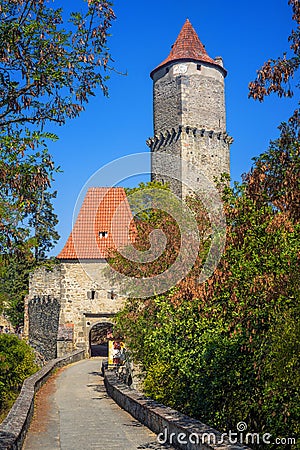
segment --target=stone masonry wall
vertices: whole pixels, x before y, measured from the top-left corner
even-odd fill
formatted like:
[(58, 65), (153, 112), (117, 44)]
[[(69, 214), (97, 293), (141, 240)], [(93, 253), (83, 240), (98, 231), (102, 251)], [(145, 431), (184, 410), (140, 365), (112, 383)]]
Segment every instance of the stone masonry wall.
[(104, 381), (108, 395), (122, 408), (133, 416), (137, 420), (145, 425), (158, 435), (158, 439), (162, 443), (170, 444), (171, 448), (177, 448), (185, 450), (251, 450), (248, 446), (239, 444), (231, 444), (228, 439), (218, 431), (203, 423), (155, 401), (145, 396), (138, 391), (131, 389), (116, 378), (116, 374), (111, 371), (105, 371), (105, 377)]
[[(177, 62), (161, 69), (155, 74), (153, 91), (154, 99), (154, 134), (156, 135), (178, 125), (189, 126), (217, 131), (226, 131), (226, 126), (225, 102), (224, 89), (224, 77), (222, 69), (215, 66), (211, 66), (205, 63), (198, 64), (195, 62), (185, 62), (181, 63)], [(173, 70), (180, 65), (187, 67), (185, 74), (178, 74)], [(200, 66), (200, 70), (196, 69)]]
[(154, 83), (153, 93), (154, 99), (153, 107), (154, 109), (154, 135), (181, 124), (181, 114), (182, 110), (181, 105), (181, 81), (180, 77), (174, 78), (168, 73), (165, 77)]
[(192, 73), (186, 76), (182, 76), (181, 83), (182, 111), (182, 124), (204, 129), (218, 131), (226, 131), (226, 125), (224, 91), (224, 79), (222, 74), (215, 69), (206, 67), (201, 65), (201, 72), (195, 69), (196, 63), (188, 70)]
[[(182, 159), (188, 161), (192, 164), (194, 172), (199, 174), (200, 188), (201, 190), (201, 175), (204, 175), (210, 182), (214, 182), (214, 178), (219, 176), (223, 173), (230, 174), (229, 147), (232, 138), (220, 132), (216, 132), (185, 128), (182, 134)], [(185, 174), (183, 169), (182, 178), (183, 180), (188, 179), (189, 174)], [(188, 188), (184, 188), (185, 192)]]
[(43, 267), (39, 268), (31, 275), (29, 291), (27, 302), (27, 310), (25, 316), (26, 323), (25, 328), (28, 332), (29, 343), (35, 348), (47, 359), (51, 359), (57, 355), (61, 356), (75, 349), (84, 349), (87, 357), (89, 350), (89, 336), (91, 327), (97, 323), (110, 322), (115, 314), (121, 307), (124, 299), (116, 294), (110, 295), (113, 287), (109, 281), (104, 277), (103, 271), (107, 264), (105, 260), (83, 262), (75, 261), (65, 261), (60, 263), (50, 271)]
[(41, 267), (37, 269), (30, 275), (29, 284), (29, 292), (25, 304), (25, 314), (24, 335), (28, 340), (29, 344), (45, 357), (46, 361), (57, 357), (56, 343), (59, 324), (60, 306), (60, 296), (61, 268), (59, 264), (54, 266), (51, 270)]
[(57, 354), (56, 347), (58, 329), (59, 323), (60, 305), (59, 300), (43, 296), (45, 297), (36, 297), (28, 302), (29, 332), (29, 344), (36, 350), (45, 357), (46, 361), (56, 358)]
[[(179, 126), (171, 132), (167, 131), (158, 138), (149, 139), (147, 142), (153, 153), (152, 158), (152, 178), (165, 183), (169, 182), (173, 193), (179, 196), (185, 196), (188, 190), (189, 184), (181, 186), (181, 183), (176, 180), (180, 180), (184, 181), (190, 179), (191, 173), (185, 173), (185, 168), (184, 164), (177, 164), (170, 158), (169, 162), (164, 160), (160, 161), (157, 156), (166, 154), (173, 155), (187, 162), (192, 165), (194, 174), (199, 173), (195, 181), (203, 175), (213, 183), (214, 177), (219, 176), (223, 173), (230, 173), (229, 148), (232, 139), (225, 133), (210, 131), (189, 127)], [(170, 177), (165, 175), (166, 172), (170, 174)], [(201, 181), (198, 187), (201, 188)], [(176, 178), (175, 181), (172, 177)]]
[(105, 260), (98, 261), (72, 262), (65, 262), (61, 263), (61, 307), (60, 324), (74, 324), (74, 343), (77, 348), (84, 348), (88, 352), (89, 343), (90, 321), (88, 316), (98, 316), (99, 322), (107, 321), (102, 316), (113, 315), (120, 309), (124, 299), (117, 295), (111, 299), (111, 291), (113, 287), (110, 282), (104, 276), (103, 271), (107, 265)]

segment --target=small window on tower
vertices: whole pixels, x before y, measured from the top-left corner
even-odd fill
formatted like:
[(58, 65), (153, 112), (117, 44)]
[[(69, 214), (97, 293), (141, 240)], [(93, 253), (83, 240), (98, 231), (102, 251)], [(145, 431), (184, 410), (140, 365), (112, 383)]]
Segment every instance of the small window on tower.
[(92, 300), (96, 299), (97, 295), (95, 290), (92, 290), (87, 292), (87, 297), (91, 300)]
[(99, 232), (99, 236), (102, 240), (102, 238), (107, 238), (108, 236), (108, 232), (106, 231), (101, 231)]
[(201, 65), (199, 64), (197, 64), (197, 70), (201, 71)]
[(115, 293), (113, 289), (112, 288), (109, 292), (108, 290), (108, 294), (107, 297), (112, 300), (116, 299), (117, 298), (117, 294)]

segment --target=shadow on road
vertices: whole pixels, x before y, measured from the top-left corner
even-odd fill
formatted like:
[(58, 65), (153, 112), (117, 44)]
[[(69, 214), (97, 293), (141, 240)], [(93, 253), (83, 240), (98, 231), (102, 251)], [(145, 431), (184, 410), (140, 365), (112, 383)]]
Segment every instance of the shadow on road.
[(91, 344), (91, 357), (108, 357), (108, 342), (101, 344)]

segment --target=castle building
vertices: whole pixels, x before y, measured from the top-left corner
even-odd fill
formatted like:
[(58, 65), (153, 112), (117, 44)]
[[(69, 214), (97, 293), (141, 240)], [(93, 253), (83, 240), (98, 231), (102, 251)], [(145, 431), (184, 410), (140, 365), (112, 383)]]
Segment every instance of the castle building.
[[(224, 82), (227, 72), (223, 66), (223, 62), (221, 56), (213, 59), (209, 56), (190, 22), (187, 19), (174, 44), (168, 57), (151, 72), (153, 84), (154, 128), (154, 137), (149, 139), (147, 143), (153, 155), (159, 153), (168, 153), (192, 164), (195, 170), (207, 177), (210, 181), (224, 173), (229, 174), (229, 147), (232, 140), (226, 132), (226, 114), (225, 105)], [(167, 169), (160, 166), (161, 162), (152, 158), (152, 178), (164, 182), (169, 182), (174, 193), (183, 197), (189, 191), (184, 182), (187, 177), (184, 172), (184, 165), (180, 164), (175, 170), (176, 180), (161, 175)], [(174, 168), (170, 168), (170, 173), (174, 173)]]
[(129, 230), (132, 223), (132, 214), (123, 188), (98, 188), (90, 188), (87, 192), (72, 231), (64, 247), (57, 257), (58, 263), (50, 269), (43, 267), (37, 269), (30, 275), (29, 292), (25, 305), (25, 318), (24, 335), (28, 337), (30, 345), (40, 352), (47, 360), (64, 355), (78, 348), (83, 348), (88, 356), (92, 354), (91, 340), (92, 330), (96, 327), (100, 333), (105, 329), (109, 330), (112, 326), (115, 314), (122, 306), (124, 299), (116, 293), (114, 285), (105, 277), (103, 272), (107, 266), (107, 259), (109, 255), (110, 249), (126, 246), (130, 240)]
[[(98, 327), (99, 335), (104, 336), (113, 323), (115, 314), (122, 306), (124, 299), (117, 294), (113, 285), (104, 275), (110, 248), (128, 244), (130, 240), (128, 232), (132, 214), (123, 188), (106, 188), (96, 187), (88, 190), (72, 231), (63, 249), (57, 257), (58, 263), (50, 270), (44, 267), (38, 268), (31, 276), (28, 296), (25, 302), (25, 314), (24, 335), (28, 337), (29, 343), (47, 359), (63, 355), (77, 348), (84, 348), (87, 356), (92, 354), (91, 337)], [(154, 137), (147, 141), (152, 153), (152, 178), (165, 182), (169, 182), (174, 194), (184, 197), (188, 191), (185, 182), (186, 177), (185, 166), (181, 163), (175, 168), (176, 180), (168, 178), (168, 168), (162, 167), (154, 155), (162, 154), (177, 155), (178, 161), (185, 160), (192, 164), (194, 169), (212, 181), (223, 173), (229, 173), (229, 147), (232, 139), (226, 134), (226, 122), (224, 90), (224, 79), (226, 74), (221, 57), (213, 59), (209, 56), (188, 19), (184, 25), (168, 57), (151, 72), (154, 86)], [(174, 173), (173, 166), (169, 172)]]

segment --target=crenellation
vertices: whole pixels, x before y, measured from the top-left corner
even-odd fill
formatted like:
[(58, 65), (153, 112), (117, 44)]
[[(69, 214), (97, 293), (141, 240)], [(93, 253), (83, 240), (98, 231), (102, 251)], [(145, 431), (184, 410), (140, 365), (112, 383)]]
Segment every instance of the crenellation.
[(159, 138), (157, 137), (149, 138), (146, 142), (148, 146), (151, 150), (157, 149), (163, 146), (168, 146), (173, 143), (173, 139), (175, 136), (178, 141), (178, 138), (184, 134), (187, 135), (196, 140), (199, 138), (207, 138), (221, 140), (225, 143), (233, 143), (233, 138), (229, 136), (226, 132), (214, 131), (215, 130), (198, 129), (189, 125), (184, 126), (178, 126), (177, 129), (173, 128), (170, 130), (166, 130), (164, 134), (161, 133)]

